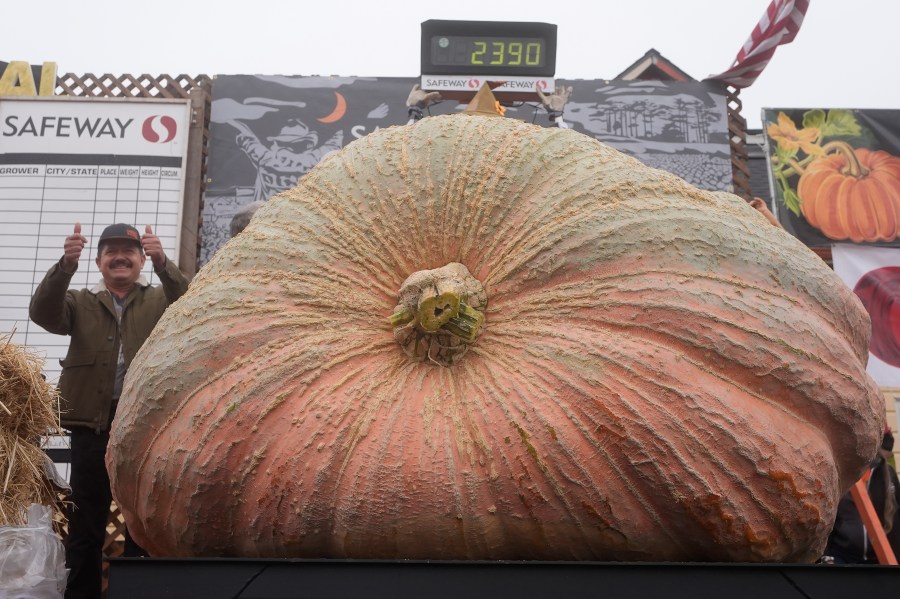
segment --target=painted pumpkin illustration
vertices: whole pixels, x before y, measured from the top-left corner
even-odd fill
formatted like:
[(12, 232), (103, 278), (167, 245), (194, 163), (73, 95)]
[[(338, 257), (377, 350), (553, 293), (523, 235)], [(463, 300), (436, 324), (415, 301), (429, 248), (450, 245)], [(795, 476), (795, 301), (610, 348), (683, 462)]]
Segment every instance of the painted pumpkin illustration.
[(855, 149), (843, 142), (830, 142), (824, 149), (834, 148), (838, 151), (816, 159), (807, 166), (799, 181), (797, 189), (803, 217), (830, 239), (857, 242), (891, 242), (900, 234), (900, 158), (881, 150), (875, 151), (863, 148)]

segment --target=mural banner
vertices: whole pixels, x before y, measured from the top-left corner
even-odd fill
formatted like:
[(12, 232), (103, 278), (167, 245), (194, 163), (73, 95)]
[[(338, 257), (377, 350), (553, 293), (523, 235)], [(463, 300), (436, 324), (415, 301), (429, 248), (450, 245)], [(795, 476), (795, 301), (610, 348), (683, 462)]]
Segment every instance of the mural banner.
[(813, 247), (826, 246), (836, 242), (900, 248), (900, 110), (804, 109), (768, 109), (763, 110), (768, 167), (776, 214), (784, 227), (807, 245)]
[[(200, 260), (202, 266), (228, 238), (230, 218), (241, 208), (254, 201), (263, 201), (292, 186), (324, 156), (379, 128), (406, 124), (419, 115), (406, 104), (419, 78), (328, 77), (235, 75), (217, 77), (213, 83), (207, 188), (204, 202)], [(593, 137), (652, 166), (672, 172), (699, 187), (711, 190), (730, 190), (732, 179), (724, 88), (712, 83), (675, 83), (651, 81), (556, 80), (555, 103), (520, 102), (506, 108), (506, 117), (546, 126), (566, 127)], [(433, 102), (422, 110), (424, 117), (461, 111), (465, 105), (448, 100)]]

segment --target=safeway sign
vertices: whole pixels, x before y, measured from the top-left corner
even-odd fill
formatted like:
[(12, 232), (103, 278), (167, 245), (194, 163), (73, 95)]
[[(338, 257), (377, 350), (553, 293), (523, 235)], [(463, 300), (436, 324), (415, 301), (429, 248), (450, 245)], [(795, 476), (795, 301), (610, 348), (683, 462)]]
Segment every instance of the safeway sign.
[(512, 77), (492, 78), (484, 76), (444, 75), (421, 75), (421, 89), (429, 91), (437, 91), (476, 92), (484, 83), (498, 79), (503, 81), (502, 85), (492, 88), (494, 93), (527, 93), (534, 94), (538, 89), (543, 93), (549, 94), (553, 92), (555, 87), (555, 79), (544, 77)]
[(134, 98), (123, 99), (65, 98), (55, 97), (5, 98), (0, 102), (0, 147), (2, 152), (45, 153), (49, 150), (56, 154), (101, 154), (182, 157), (186, 146), (189, 114), (185, 100), (163, 102)]

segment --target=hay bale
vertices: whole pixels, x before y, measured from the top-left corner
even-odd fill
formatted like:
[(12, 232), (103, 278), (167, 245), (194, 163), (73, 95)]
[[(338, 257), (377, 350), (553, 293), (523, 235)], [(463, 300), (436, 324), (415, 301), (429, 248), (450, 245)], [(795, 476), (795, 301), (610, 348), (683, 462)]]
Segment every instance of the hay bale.
[(42, 377), (43, 359), (33, 350), (19, 346), (11, 341), (13, 333), (6, 336), (0, 336), (0, 525), (25, 525), (27, 508), (33, 503), (48, 505), (56, 512), (57, 519), (62, 517), (61, 503), (58, 489), (52, 482), (53, 472), (47, 470), (54, 467), (40, 446), (42, 437), (53, 434), (60, 434), (58, 391)]

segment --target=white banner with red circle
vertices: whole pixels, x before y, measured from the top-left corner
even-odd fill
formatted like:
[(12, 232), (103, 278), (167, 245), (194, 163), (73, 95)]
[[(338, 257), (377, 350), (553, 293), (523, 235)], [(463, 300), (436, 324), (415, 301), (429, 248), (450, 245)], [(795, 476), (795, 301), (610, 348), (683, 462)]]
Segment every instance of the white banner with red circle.
[(833, 263), (835, 272), (860, 298), (870, 315), (872, 323), (872, 334), (867, 371), (881, 387), (900, 387), (900, 248), (890, 248), (859, 246), (848, 244), (834, 244), (832, 250)]

